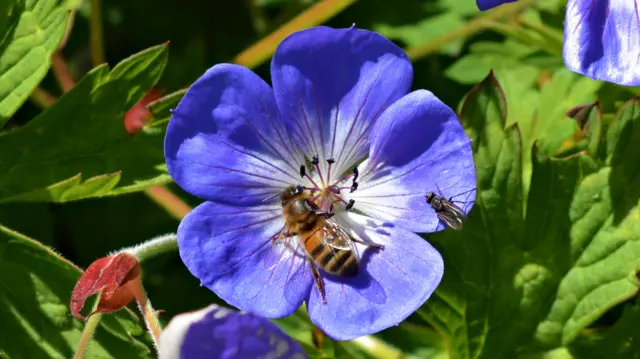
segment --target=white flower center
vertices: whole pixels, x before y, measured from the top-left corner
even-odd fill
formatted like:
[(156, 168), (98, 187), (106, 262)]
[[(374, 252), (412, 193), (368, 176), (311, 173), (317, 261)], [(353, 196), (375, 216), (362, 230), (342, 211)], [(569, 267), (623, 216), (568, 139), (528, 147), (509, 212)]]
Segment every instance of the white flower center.
[(332, 168), (335, 161), (331, 158), (327, 160), (326, 172), (322, 172), (318, 157), (314, 156), (311, 162), (313, 172), (309, 173), (306, 165), (300, 165), (300, 175), (308, 180), (309, 185), (304, 187), (306, 190), (310, 191), (313, 196), (311, 200), (320, 210), (329, 214), (334, 213), (339, 206), (343, 206), (344, 210), (350, 210), (356, 202), (352, 199), (347, 201), (347, 195), (357, 190), (358, 186), (357, 180), (359, 175), (358, 168), (354, 167), (350, 173), (344, 174), (340, 174), (332, 173)]

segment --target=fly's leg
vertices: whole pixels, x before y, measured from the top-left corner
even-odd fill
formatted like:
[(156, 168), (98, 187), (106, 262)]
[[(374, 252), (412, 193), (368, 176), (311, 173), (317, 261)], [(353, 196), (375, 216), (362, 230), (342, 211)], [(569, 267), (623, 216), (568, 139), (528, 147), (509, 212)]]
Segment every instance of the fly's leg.
[(309, 261), (311, 272), (312, 274), (315, 279), (316, 285), (319, 291), (323, 304), (327, 304), (326, 297), (326, 296), (323, 282), (317, 269), (312, 260), (309, 257)]

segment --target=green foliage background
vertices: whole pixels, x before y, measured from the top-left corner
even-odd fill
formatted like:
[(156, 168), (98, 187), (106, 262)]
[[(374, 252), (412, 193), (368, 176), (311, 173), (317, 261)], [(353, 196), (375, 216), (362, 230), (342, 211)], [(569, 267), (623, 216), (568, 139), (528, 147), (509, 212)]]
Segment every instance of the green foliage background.
[[(338, 343), (312, 340), (313, 328), (303, 310), (275, 322), (303, 344), (313, 358), (373, 358), (640, 358), (640, 307), (636, 299), (640, 283), (636, 275), (640, 267), (640, 151), (640, 90), (594, 81), (564, 69), (561, 55), (564, 2), (560, 0), (521, 0), (515, 11), (504, 7), (481, 14), (471, 0), (363, 0), (338, 2), (351, 4), (323, 24), (335, 27), (357, 26), (378, 31), (404, 47), (415, 62), (414, 88), (427, 88), (460, 113), (462, 123), (472, 139), (478, 173), (478, 200), (463, 231), (448, 230), (424, 237), (440, 249), (446, 262), (445, 278), (431, 300), (399, 326), (360, 340)], [(81, 269), (110, 252), (176, 229), (179, 221), (141, 191), (164, 183), (192, 207), (199, 202), (171, 183), (163, 163), (162, 145), (169, 109), (177, 104), (185, 88), (213, 64), (231, 61), (237, 54), (318, 2), (307, 0), (188, 1), (111, 0), (100, 7), (107, 65), (91, 66), (91, 16), (96, 0), (0, 0), (0, 328), (0, 358), (72, 358), (84, 324), (70, 315), (68, 308), (71, 291)], [(219, 300), (188, 273), (175, 253), (166, 253), (143, 262), (144, 284), (155, 307), (164, 310), (164, 323), (178, 313), (203, 307)], [(147, 358), (155, 356), (150, 339), (133, 313), (124, 310), (104, 318), (87, 355), (91, 358)], [(128, 135), (123, 128), (123, 115), (153, 87), (165, 89), (165, 97), (150, 106), (153, 121), (137, 135)], [(51, 68), (51, 56), (65, 37), (62, 53), (77, 84), (64, 95)], [(254, 69), (268, 81), (268, 60)], [(45, 92), (58, 99), (51, 105), (41, 96)], [(567, 110), (584, 105), (567, 117)]]

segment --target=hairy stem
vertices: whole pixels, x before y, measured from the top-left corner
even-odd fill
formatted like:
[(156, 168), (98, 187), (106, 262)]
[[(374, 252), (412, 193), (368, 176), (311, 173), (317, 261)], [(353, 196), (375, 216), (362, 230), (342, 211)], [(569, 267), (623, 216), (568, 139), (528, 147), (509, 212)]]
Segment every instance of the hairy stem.
[[(80, 359), (84, 358), (85, 353), (102, 317), (102, 313), (95, 313), (89, 317), (89, 318), (86, 322), (73, 358), (76, 359)], [(96, 300), (96, 305), (100, 301)]]
[(151, 239), (145, 242), (132, 247), (125, 248), (120, 250), (115, 253), (110, 254), (110, 256), (125, 252), (134, 255), (140, 263), (148, 259), (154, 257), (160, 254), (177, 250), (177, 237), (175, 233), (172, 233), (159, 236)]
[(251, 68), (257, 67), (269, 58), (274, 52), (276, 47), (282, 40), (292, 33), (324, 22), (337, 14), (357, 0), (326, 0), (318, 2), (302, 13), (259, 41), (236, 56), (231, 62)]
[(140, 278), (137, 278), (132, 284), (132, 290), (136, 299), (139, 309), (143, 316), (147, 329), (151, 333), (156, 349), (158, 348), (159, 341), (162, 330), (162, 327), (157, 315), (146, 295)]
[(521, 0), (517, 2), (502, 5), (467, 23), (461, 27), (435, 39), (429, 40), (423, 44), (408, 48), (405, 51), (412, 60), (416, 60), (438, 51), (443, 46), (460, 38), (468, 37), (484, 30), (490, 26), (491, 21), (515, 14), (536, 3), (539, 0)]
[(99, 65), (105, 62), (104, 52), (103, 33), (101, 14), (101, 0), (91, 0), (90, 32), (91, 32), (90, 43), (92, 59), (92, 63), (94, 67)]

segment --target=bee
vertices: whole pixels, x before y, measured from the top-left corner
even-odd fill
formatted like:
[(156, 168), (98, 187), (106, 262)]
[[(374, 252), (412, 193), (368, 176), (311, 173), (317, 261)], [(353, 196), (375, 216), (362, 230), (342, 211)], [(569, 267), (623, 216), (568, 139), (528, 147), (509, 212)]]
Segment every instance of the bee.
[(298, 236), (310, 265), (312, 273), (324, 304), (326, 301), (324, 286), (317, 267), (329, 274), (341, 277), (355, 277), (359, 271), (359, 261), (354, 243), (360, 243), (373, 248), (381, 250), (384, 246), (365, 242), (352, 236), (332, 218), (334, 213), (322, 212), (312, 201), (311, 195), (301, 186), (290, 186), (280, 195), (285, 227), (279, 236), (287, 238)]
[(428, 192), (425, 197), (427, 203), (431, 205), (440, 221), (443, 222), (451, 228), (458, 230), (462, 229), (463, 223), (467, 218), (467, 216), (463, 210), (452, 202), (453, 197), (446, 199), (436, 195), (432, 192)]

